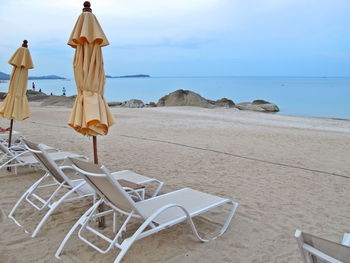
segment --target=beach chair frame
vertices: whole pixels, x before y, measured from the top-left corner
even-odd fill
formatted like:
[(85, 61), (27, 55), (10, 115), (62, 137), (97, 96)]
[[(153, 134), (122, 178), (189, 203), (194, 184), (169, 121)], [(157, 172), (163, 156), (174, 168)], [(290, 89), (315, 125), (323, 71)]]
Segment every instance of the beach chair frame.
[(343, 245), (348, 246), (350, 247), (350, 233), (344, 233), (342, 243)]
[[(16, 203), (9, 214), (8, 217), (14, 221), (18, 226), (23, 227), (14, 216), (15, 211), (23, 201), (25, 201), (37, 210), (49, 209), (30, 236), (35, 237), (49, 217), (62, 203), (75, 201), (91, 197), (95, 203), (96, 199), (95, 190), (87, 185), (84, 179), (71, 179), (63, 172), (68, 169), (75, 171), (70, 165), (65, 165), (59, 166), (50, 156), (46, 151), (44, 145), (40, 144), (38, 145), (34, 143), (24, 140), (26, 147), (35, 157), (46, 173), (30, 187), (26, 190)], [(124, 175), (123, 172), (129, 172), (127, 171), (121, 171), (113, 173), (113, 175), (117, 175), (121, 173), (122, 178), (117, 178), (128, 180), (138, 184), (150, 183), (154, 183), (158, 184), (152, 195), (153, 196), (157, 195), (164, 183), (154, 178), (138, 175), (142, 181), (135, 182), (133, 178), (128, 177), (128, 174)], [(144, 199), (144, 188), (139, 191), (130, 188), (125, 188), (129, 195), (138, 200)], [(38, 194), (38, 191), (44, 188), (49, 188), (53, 189), (50, 196), (46, 199), (45, 199)], [(59, 194), (63, 192), (61, 190), (68, 191), (56, 200)], [(48, 178), (54, 181), (49, 184), (45, 183)], [(36, 204), (31, 200), (32, 198), (39, 202), (40, 206)], [(78, 156), (82, 159), (87, 161), (88, 159), (83, 156)], [(24, 229), (26, 233), (30, 233), (28, 230)]]
[[(51, 214), (56, 210), (58, 206), (65, 202), (70, 202), (90, 197), (95, 201), (95, 192), (84, 192), (79, 190), (86, 182), (82, 179), (71, 180), (64, 172), (64, 170), (71, 169), (73, 168), (66, 165), (60, 166), (55, 162), (45, 150), (45, 146), (41, 144), (37, 145), (28, 141), (24, 141), (27, 150), (33, 154), (46, 173), (23, 193), (22, 195), (11, 210), (8, 217), (14, 221), (18, 226), (23, 227), (19, 221), (15, 219), (14, 214), (17, 209), (22, 202), (25, 201), (38, 211), (48, 208), (47, 212), (43, 217), (35, 228), (31, 235), (32, 237), (36, 236)], [(52, 188), (50, 196), (46, 199), (39, 195), (38, 191), (45, 188)], [(69, 190), (57, 200), (58, 195), (64, 190)], [(44, 183), (49, 179), (51, 179), (52, 183)], [(84, 159), (88, 160), (85, 156), (79, 156)], [(76, 196), (69, 198), (72, 194), (76, 194)], [(39, 205), (30, 199), (33, 199), (41, 205)], [(25, 233), (30, 233), (28, 230), (24, 229)]]
[[(40, 162), (36, 161), (37, 162), (30, 162), (26, 161), (25, 157), (32, 156), (31, 152), (26, 145), (24, 137), (20, 137), (20, 143), (13, 145), (10, 147), (7, 146), (7, 142), (4, 141), (0, 142), (0, 169), (5, 168), (15, 168), (15, 174), (17, 174), (17, 168), (20, 167), (27, 166), (32, 168), (36, 168), (40, 167)], [(60, 161), (63, 165), (64, 159), (68, 156), (72, 154), (67, 152), (62, 152), (56, 148), (42, 144), (41, 143), (42, 148), (49, 154), (55, 153), (55, 157), (54, 161)], [(77, 157), (82, 157), (84, 156), (74, 154)]]
[[(3, 140), (1, 141), (0, 142), (0, 160), (1, 166), (0, 164), (0, 169), (5, 168), (10, 168), (14, 167), (15, 169), (15, 174), (17, 174), (17, 167), (20, 166), (24, 166), (35, 167), (39, 164), (37, 163), (33, 164), (29, 163), (27, 163), (19, 158), (20, 157), (29, 153), (29, 152), (25, 147), (24, 145), (13, 145), (10, 147), (6, 146), (7, 142)], [(21, 151), (16, 150), (16, 149), (20, 149), (21, 147)]]
[[(123, 189), (118, 182), (114, 181), (108, 169), (103, 166), (98, 166), (71, 158), (69, 158), (72, 162), (72, 167), (81, 174), (86, 181), (99, 195), (102, 198), (86, 211), (66, 235), (55, 254), (55, 258), (60, 258), (61, 253), (69, 239), (75, 230), (79, 227), (78, 236), (81, 240), (103, 254), (109, 252), (112, 248), (116, 248), (120, 250), (114, 262), (120, 262), (128, 250), (135, 241), (160, 231), (171, 226), (187, 220), (190, 225), (193, 232), (197, 238), (202, 242), (207, 242), (215, 239), (223, 234), (227, 229), (238, 207), (238, 203), (228, 199), (220, 199), (220, 201), (216, 202), (195, 211), (189, 211), (184, 207), (176, 203), (169, 203), (161, 207), (155, 211), (149, 216), (145, 217), (139, 210), (137, 205)], [(224, 224), (217, 235), (209, 239), (205, 239), (200, 236), (193, 222), (192, 217), (199, 215), (214, 208), (218, 207), (225, 204), (229, 204), (232, 206)], [(113, 224), (113, 231), (116, 233), (113, 239), (111, 239), (100, 232), (89, 226), (89, 222), (94, 220), (98, 217), (106, 215), (106, 213), (113, 213), (114, 217), (118, 212), (127, 216), (127, 217), (117, 232), (115, 228), (115, 224)], [(94, 178), (106, 178), (120, 198), (123, 199), (122, 204), (117, 205), (107, 197), (105, 193), (91, 180)], [(126, 231), (128, 224), (133, 217), (143, 221), (142, 225), (132, 234), (132, 236), (121, 241), (123, 232)], [(158, 216), (170, 209), (177, 209), (181, 210), (181, 215), (166, 222), (159, 224), (154, 221)], [(82, 235), (86, 230), (96, 235), (108, 243), (108, 247), (103, 249), (94, 244)], [(171, 195), (181, 191), (191, 190), (193, 189), (186, 188), (138, 202), (140, 203), (146, 203), (168, 195)], [(98, 206), (104, 203), (112, 209), (102, 213), (97, 212)], [(121, 208), (121, 206), (129, 207), (129, 209)]]
[(304, 263), (316, 263), (321, 261), (331, 263), (344, 263), (344, 262), (332, 256), (321, 251), (317, 246), (306, 243), (304, 239), (304, 235), (305, 235), (321, 240), (328, 245), (335, 247), (340, 251), (333, 252), (337, 257), (341, 255), (347, 249), (347, 257), (348, 261), (345, 262), (350, 262), (350, 248), (344, 241), (346, 238), (347, 232), (344, 236), (342, 244), (335, 243), (331, 241), (326, 240), (303, 232), (299, 230), (295, 230), (295, 237), (297, 241), (299, 249), (301, 253), (302, 259)]

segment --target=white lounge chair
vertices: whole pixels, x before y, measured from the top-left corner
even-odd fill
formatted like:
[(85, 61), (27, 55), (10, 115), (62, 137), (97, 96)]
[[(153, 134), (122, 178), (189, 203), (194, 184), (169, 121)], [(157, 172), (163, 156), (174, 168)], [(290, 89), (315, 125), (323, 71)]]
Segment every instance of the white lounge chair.
[[(21, 143), (13, 145), (9, 149), (6, 144), (7, 143), (1, 142), (0, 145), (0, 153), (1, 151), (0, 160), (0, 169), (5, 168), (10, 168), (15, 167), (15, 174), (17, 174), (17, 167), (21, 167), (25, 166), (32, 167), (38, 167), (40, 164), (30, 151), (28, 150), (23, 142), (23, 137)], [(50, 151), (48, 153), (53, 160), (57, 162), (63, 162), (65, 158), (69, 156), (72, 157), (83, 157), (80, 155), (68, 152), (64, 152), (49, 146), (43, 144), (42, 146), (46, 151)]]
[[(13, 156), (11, 155), (16, 155), (24, 151), (27, 151), (25, 147), (25, 146), (20, 143), (16, 143), (8, 147), (8, 143), (7, 140), (0, 139), (0, 165), (2, 165), (6, 162)], [(8, 152), (9, 151), (12, 153), (8, 154)]]
[[(19, 146), (20, 149), (24, 150), (24, 146), (22, 145), (21, 140), (25, 138), (22, 136), (18, 137), (16, 140), (12, 140), (11, 146)], [(6, 138), (7, 139), (3, 138), (0, 138), (0, 143), (7, 147), (8, 147), (8, 139)]]
[[(85, 183), (84, 179), (72, 179), (63, 171), (73, 168), (67, 165), (63, 166), (58, 166), (50, 155), (45, 150), (43, 146), (24, 140), (27, 148), (41, 165), (46, 172), (43, 177), (34, 183), (19, 199), (10, 212), (8, 217), (14, 221), (19, 226), (23, 227), (14, 217), (14, 213), (20, 204), (25, 201), (38, 210), (49, 209), (36, 227), (32, 234), (32, 238), (36, 236), (41, 228), (49, 217), (57, 208), (61, 203), (74, 201), (89, 197), (93, 198), (95, 201), (95, 191), (90, 186)], [(158, 186), (152, 195), (157, 195), (159, 191), (163, 184), (163, 183), (156, 179), (143, 176), (133, 172), (125, 170), (125, 171), (116, 172), (112, 174), (114, 180), (126, 180), (136, 184), (157, 183)], [(43, 188), (51, 188), (50, 196), (47, 198), (42, 197), (39, 193)], [(139, 194), (131, 189), (127, 189), (128, 191), (132, 191), (137, 197), (142, 198)], [(45, 183), (48, 179), (52, 179), (50, 183)], [(66, 192), (60, 197), (59, 197), (62, 191)], [(33, 200), (41, 204), (39, 205), (33, 202)], [(30, 231), (24, 230), (28, 233)], [(80, 158), (86, 158), (82, 156)]]
[[(343, 243), (341, 244), (326, 240), (310, 234), (303, 232), (299, 230), (296, 230), (295, 235), (301, 254), (304, 263), (316, 263), (320, 262), (339, 263), (350, 263), (350, 247)], [(343, 236), (346, 237), (346, 235)]]
[[(127, 251), (136, 240), (143, 238), (175, 224), (188, 220), (195, 235), (200, 241), (205, 242), (210, 241), (200, 237), (192, 220), (192, 217), (199, 215), (209, 210), (228, 203), (232, 205), (232, 209), (218, 235), (210, 239), (215, 239), (223, 234), (227, 229), (239, 204), (234, 201), (194, 190), (189, 188), (185, 188), (138, 202), (134, 202), (118, 183), (113, 178), (111, 173), (103, 166), (98, 166), (81, 160), (69, 158), (72, 163), (72, 167), (78, 171), (92, 188), (101, 196), (101, 199), (85, 212), (83, 216), (75, 223), (62, 242), (55, 254), (58, 259), (65, 245), (75, 230), (79, 227), (78, 235), (80, 239), (101, 253), (106, 253), (113, 248), (120, 249), (119, 253), (114, 262), (120, 262)], [(112, 213), (120, 213), (128, 216), (112, 240), (89, 225), (89, 222), (100, 216), (96, 211), (98, 207), (102, 202), (112, 208)], [(127, 227), (131, 218), (137, 218), (144, 222), (130, 237), (123, 239), (122, 234)], [(108, 247), (104, 250), (99, 247), (88, 240), (82, 234), (87, 230), (101, 238), (108, 243)]]

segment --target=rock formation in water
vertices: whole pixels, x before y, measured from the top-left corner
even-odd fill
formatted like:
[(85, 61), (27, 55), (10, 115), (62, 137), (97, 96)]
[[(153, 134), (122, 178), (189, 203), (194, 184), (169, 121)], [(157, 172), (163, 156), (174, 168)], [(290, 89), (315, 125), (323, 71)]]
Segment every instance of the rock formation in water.
[(217, 107), (233, 108), (235, 107), (235, 103), (231, 100), (226, 98), (221, 98), (223, 99), (216, 100), (218, 101), (208, 100), (208, 102)]
[(145, 106), (143, 102), (143, 101), (136, 99), (132, 99), (128, 101), (126, 101), (121, 105), (122, 107), (137, 108), (143, 108)]
[(278, 112), (279, 110), (278, 106), (270, 102), (269, 102), (262, 100), (255, 100), (252, 102), (244, 102), (237, 104), (236, 105), (237, 108), (241, 110), (247, 110), (263, 112)]
[(111, 107), (120, 106), (124, 103), (120, 102), (108, 102), (108, 106)]
[(159, 99), (157, 106), (195, 106), (208, 108), (212, 108), (215, 106), (209, 102), (209, 101), (198, 94), (194, 92), (187, 90), (181, 90), (181, 89), (173, 92)]
[[(153, 102), (146, 104), (142, 101), (137, 99), (133, 99), (123, 102), (110, 102), (107, 104), (111, 107), (115, 106), (133, 108), (153, 107), (162, 106), (192, 106), (208, 108), (222, 107), (229, 108), (236, 108), (240, 110), (246, 110), (262, 112), (278, 112), (279, 110), (277, 105), (264, 100), (255, 100), (252, 102), (244, 102), (236, 104), (231, 99), (223, 98), (215, 101), (206, 99), (194, 92), (189, 90), (182, 90), (180, 89), (160, 98), (157, 104)], [(42, 101), (41, 106), (61, 106), (72, 107), (75, 100), (76, 96), (64, 96), (48, 95), (42, 92), (27, 90), (28, 101)], [(0, 101), (7, 95), (4, 92), (0, 92)]]

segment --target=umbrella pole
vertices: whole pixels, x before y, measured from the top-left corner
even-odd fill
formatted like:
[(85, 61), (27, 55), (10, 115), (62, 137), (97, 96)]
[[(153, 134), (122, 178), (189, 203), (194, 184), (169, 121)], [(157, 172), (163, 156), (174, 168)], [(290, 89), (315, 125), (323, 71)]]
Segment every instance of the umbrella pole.
[(12, 147), (11, 146), (12, 135), (13, 127), (13, 119), (11, 119), (10, 124), (9, 136), (8, 143), (8, 148)]
[[(97, 137), (95, 136), (93, 136), (93, 146), (94, 162), (96, 164), (98, 164), (98, 160), (97, 147)], [(98, 227), (101, 229), (105, 228), (105, 218), (103, 217), (99, 217), (98, 220)], [(102, 212), (104, 211), (103, 204), (103, 202), (98, 208), (98, 212)]]
[[(12, 147), (11, 146), (12, 135), (13, 127), (13, 119), (11, 119), (10, 124), (9, 136), (8, 143), (8, 148)], [(10, 171), (11, 171), (11, 167), (7, 167), (7, 170)]]
[(94, 162), (96, 164), (98, 164), (98, 160), (97, 147), (97, 137), (95, 136), (93, 136), (93, 146)]

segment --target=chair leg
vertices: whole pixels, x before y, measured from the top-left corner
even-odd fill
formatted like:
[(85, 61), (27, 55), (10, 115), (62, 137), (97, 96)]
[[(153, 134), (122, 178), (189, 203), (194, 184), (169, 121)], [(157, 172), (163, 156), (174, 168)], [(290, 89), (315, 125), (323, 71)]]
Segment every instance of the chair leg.
[(26, 197), (29, 193), (30, 191), (31, 193), (32, 188), (31, 188), (27, 190), (20, 198), (16, 203), (14, 207), (13, 207), (8, 216), (11, 219), (19, 226), (22, 227), (22, 226), (13, 216), (13, 215), (15, 212), (17, 208), (20, 204)]
[(113, 233), (116, 233), (117, 217), (117, 216), (116, 212), (113, 212)]
[(232, 209), (226, 220), (226, 221), (221, 230), (219, 235), (216, 237), (215, 238), (215, 239), (220, 236), (224, 234), (224, 233), (227, 229), (234, 216), (239, 205), (239, 204), (231, 200), (228, 202), (232, 204)]
[(226, 220), (224, 224), (220, 230), (219, 234), (218, 234), (215, 236), (208, 239), (205, 239), (200, 236), (194, 223), (191, 217), (187, 214), (187, 219), (190, 225), (195, 236), (202, 242), (209, 242), (209, 241), (217, 239), (219, 237), (224, 234), (228, 227), (238, 207), (238, 203), (235, 202), (231, 200), (229, 200), (225, 203), (229, 203), (232, 205), (232, 209), (228, 216), (227, 216)]
[(47, 220), (49, 217), (56, 209), (61, 203), (64, 200), (57, 202), (52, 205), (49, 210), (41, 220), (33, 232), (31, 236), (33, 238), (37, 235), (41, 228)]
[(13, 215), (20, 204), (30, 193), (32, 193), (41, 182), (42, 181), (46, 178), (46, 175), (45, 175), (37, 181), (26, 191), (23, 194), (16, 203), (15, 205), (10, 212), (8, 216), (11, 219), (19, 226), (22, 227), (22, 225), (15, 219)]
[(159, 184), (155, 191), (154, 192), (151, 197), (153, 197), (157, 196), (164, 183), (165, 182), (163, 182), (156, 180)]
[(123, 240), (123, 245), (125, 245), (125, 247), (123, 246), (118, 255), (114, 261), (114, 263), (119, 263), (125, 255), (133, 243), (133, 242), (128, 241), (130, 240), (125, 240), (124, 242)]
[(77, 228), (79, 225), (83, 225), (85, 221), (90, 215), (90, 213), (93, 213), (95, 209), (99, 206), (102, 201), (101, 199), (100, 201), (98, 201), (83, 214), (70, 230), (65, 237), (61, 243), (55, 254), (56, 259), (60, 259), (60, 255), (66, 244), (69, 239), (73, 233)]
[[(137, 230), (130, 238), (124, 240), (121, 246), (121, 250), (118, 255), (114, 262), (115, 263), (119, 263), (122, 259), (125, 254), (134, 242), (139, 238), (146, 227), (152, 224), (153, 219), (166, 210), (170, 209), (175, 208), (181, 209), (187, 217), (187, 220), (190, 224), (193, 232), (198, 239), (202, 242), (207, 242), (210, 240), (204, 239), (199, 235), (197, 230), (191, 217), (187, 210), (183, 207), (179, 205), (173, 204), (169, 204), (159, 209), (155, 212), (149, 217), (147, 219)], [(226, 221), (219, 234), (216, 236), (210, 239), (213, 240), (220, 236), (225, 232), (231, 221), (239, 204), (231, 200), (227, 200), (227, 203), (232, 203), (232, 209), (226, 220)]]
[(47, 220), (49, 217), (64, 200), (73, 193), (80, 187), (84, 184), (86, 183), (84, 182), (82, 182), (82, 183), (73, 188), (65, 194), (57, 201), (51, 206), (49, 210), (45, 215), (37, 226), (32, 234), (33, 239), (36, 236), (43, 225)]
[(343, 239), (342, 242), (343, 245), (348, 246), (350, 247), (350, 233), (344, 233)]

